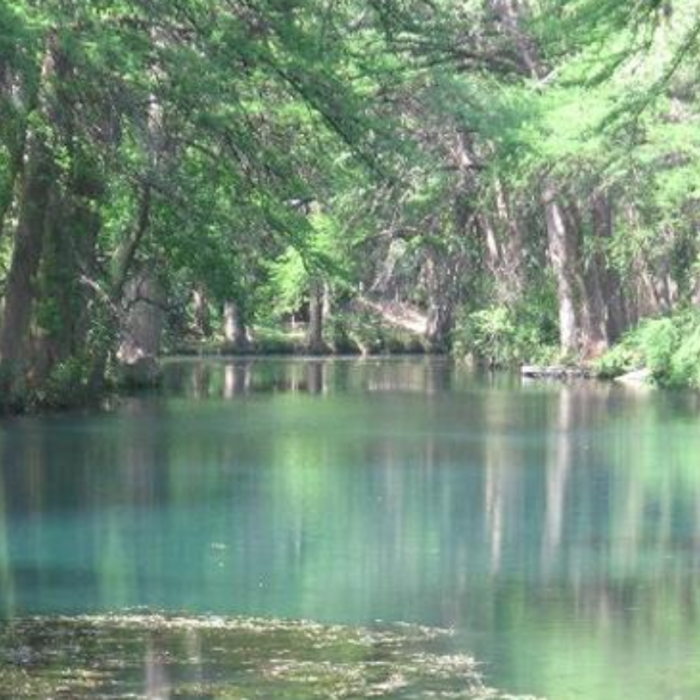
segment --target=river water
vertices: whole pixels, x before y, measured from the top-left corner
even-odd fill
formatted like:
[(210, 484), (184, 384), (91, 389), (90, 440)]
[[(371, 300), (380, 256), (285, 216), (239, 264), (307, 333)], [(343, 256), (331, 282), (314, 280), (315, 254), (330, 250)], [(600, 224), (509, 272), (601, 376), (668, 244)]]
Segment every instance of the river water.
[(479, 375), (443, 359), (307, 360), (186, 361), (169, 363), (161, 391), (123, 400), (113, 411), (12, 419), (0, 423), (0, 614), (7, 625), (20, 618), (103, 614), (137, 610), (193, 615), (250, 616), (357, 626), (402, 622), (451, 630), (450, 649), (476, 657), (488, 683), (507, 691), (559, 700), (687, 700), (700, 697), (700, 405), (697, 395), (634, 390), (603, 383), (568, 384), (528, 383), (513, 375)]

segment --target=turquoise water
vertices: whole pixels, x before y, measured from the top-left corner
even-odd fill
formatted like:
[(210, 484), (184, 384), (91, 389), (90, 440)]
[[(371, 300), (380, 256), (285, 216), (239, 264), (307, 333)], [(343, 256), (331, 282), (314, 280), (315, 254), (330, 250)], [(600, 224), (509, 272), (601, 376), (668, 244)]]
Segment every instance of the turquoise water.
[(359, 360), (186, 361), (170, 364), (160, 393), (126, 399), (111, 412), (12, 419), (0, 423), (0, 612), (5, 619), (38, 615), (95, 614), (129, 609), (289, 618), (354, 625), (401, 621), (453, 629), (453, 649), (480, 659), (488, 682), (506, 690), (562, 700), (684, 700), (700, 697), (700, 408), (696, 395), (635, 391), (611, 385), (526, 383), (511, 375), (478, 375), (440, 359)]

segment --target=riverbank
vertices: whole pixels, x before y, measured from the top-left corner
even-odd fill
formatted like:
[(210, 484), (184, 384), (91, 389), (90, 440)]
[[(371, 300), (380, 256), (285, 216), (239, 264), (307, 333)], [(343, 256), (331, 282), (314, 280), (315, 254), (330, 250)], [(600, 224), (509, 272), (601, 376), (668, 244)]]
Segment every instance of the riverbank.
[(625, 377), (666, 388), (685, 388), (700, 389), (700, 310), (689, 308), (671, 315), (643, 320), (639, 325), (625, 334), (615, 346), (595, 365), (602, 379), (621, 379)]
[[(646, 320), (628, 333), (600, 359), (585, 363), (527, 362), (497, 362), (492, 358), (481, 359), (473, 347), (456, 343), (450, 355), (477, 366), (518, 372), (524, 379), (563, 381), (579, 379), (594, 380), (616, 380), (630, 383), (668, 388), (700, 388), (700, 314), (695, 310), (687, 310), (682, 313), (666, 317)], [(375, 315), (371, 322), (367, 319), (350, 326), (345, 319), (328, 327), (327, 342), (312, 349), (308, 345), (306, 327), (256, 327), (243, 347), (232, 345), (217, 335), (204, 340), (190, 337), (184, 341), (171, 337), (165, 344), (162, 358), (181, 357), (266, 357), (270, 356), (371, 357), (437, 354), (423, 335), (410, 328), (392, 322), (378, 323)], [(160, 380), (154, 359), (143, 372), (137, 367), (113, 367), (99, 393), (90, 392), (87, 373), (74, 363), (59, 368), (40, 391), (28, 391), (24, 397), (15, 396), (0, 407), (0, 413), (6, 414), (69, 409), (100, 404), (108, 397), (156, 386)], [(552, 357), (551, 347), (541, 347), (525, 355), (508, 345), (508, 340), (499, 336), (491, 339), (505, 357)]]
[(257, 327), (253, 329), (245, 343), (237, 345), (226, 341), (223, 337), (216, 336), (205, 339), (172, 340), (166, 344), (164, 356), (235, 356), (300, 355), (333, 356), (344, 355), (370, 356), (392, 354), (426, 354), (432, 352), (423, 335), (386, 324), (365, 324), (351, 328), (344, 324), (332, 327), (323, 343), (310, 348), (304, 326), (283, 328)]

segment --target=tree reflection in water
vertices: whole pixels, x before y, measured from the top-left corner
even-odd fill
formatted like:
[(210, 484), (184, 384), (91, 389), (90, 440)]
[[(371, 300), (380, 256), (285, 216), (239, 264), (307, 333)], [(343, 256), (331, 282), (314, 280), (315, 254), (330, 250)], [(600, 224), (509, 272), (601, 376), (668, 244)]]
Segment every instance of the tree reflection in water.
[(517, 376), (475, 375), (441, 360), (331, 361), (317, 360), (189, 362), (171, 366), (161, 393), (133, 398), (109, 415), (71, 415), (15, 420), (1, 424), (0, 541), (0, 602), (5, 615), (108, 612), (136, 605), (162, 610), (272, 616), (364, 624), (380, 619), (455, 628), (451, 649), (488, 661), (487, 676), (498, 686), (564, 700), (580, 696), (593, 700), (629, 695), (645, 700), (700, 694), (699, 670), (689, 650), (699, 646), (700, 478), (694, 456), (700, 447), (694, 395), (654, 393), (639, 395), (612, 385), (522, 384)]

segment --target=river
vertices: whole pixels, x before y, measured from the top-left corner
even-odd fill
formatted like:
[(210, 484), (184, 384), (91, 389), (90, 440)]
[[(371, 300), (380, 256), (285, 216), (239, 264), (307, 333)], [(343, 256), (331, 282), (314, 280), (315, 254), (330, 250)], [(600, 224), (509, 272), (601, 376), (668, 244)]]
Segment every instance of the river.
[[(441, 643), (450, 653), (474, 656), (487, 683), (511, 693), (561, 700), (689, 700), (700, 696), (700, 404), (697, 394), (635, 390), (611, 384), (526, 382), (511, 374), (479, 374), (444, 359), (398, 358), (357, 360), (250, 359), (169, 361), (161, 390), (121, 400), (112, 410), (8, 419), (0, 421), (0, 611), (5, 629), (33, 617), (91, 620), (106, 614), (163, 615), (313, 622), (369, 630), (399, 622), (450, 633)], [(16, 650), (0, 655), (0, 664), (33, 672)]]

